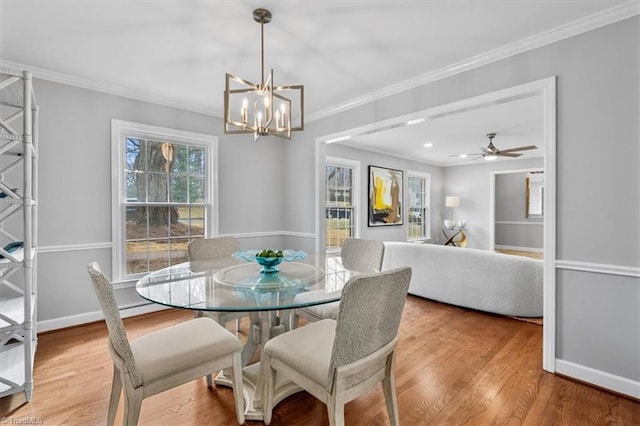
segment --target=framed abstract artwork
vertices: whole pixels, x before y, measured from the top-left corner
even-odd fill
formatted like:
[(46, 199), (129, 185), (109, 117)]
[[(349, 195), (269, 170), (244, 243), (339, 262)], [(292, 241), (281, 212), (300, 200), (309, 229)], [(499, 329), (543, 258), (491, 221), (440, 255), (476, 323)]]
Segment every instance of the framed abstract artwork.
[(403, 225), (402, 212), (403, 188), (403, 172), (404, 171), (369, 165), (369, 192), (368, 207), (369, 215), (368, 226), (373, 227), (378, 226)]

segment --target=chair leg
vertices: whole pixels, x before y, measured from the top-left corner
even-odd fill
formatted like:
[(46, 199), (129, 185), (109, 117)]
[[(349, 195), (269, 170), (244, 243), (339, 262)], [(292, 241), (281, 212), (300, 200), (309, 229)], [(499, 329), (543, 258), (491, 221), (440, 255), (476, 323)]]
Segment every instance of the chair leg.
[(343, 398), (339, 397), (335, 391), (333, 394), (328, 395), (327, 404), (327, 409), (329, 421), (330, 426), (344, 426), (344, 402)]
[(124, 426), (137, 426), (140, 414), (143, 397), (143, 392), (142, 388), (134, 389), (130, 387), (125, 383), (125, 396), (124, 419)]
[(272, 419), (272, 416), (274, 393), (276, 373), (276, 369), (271, 368), (271, 356), (265, 352), (263, 352), (261, 358), (261, 365), (262, 373), (265, 373), (264, 395), (263, 408), (263, 420), (266, 425), (269, 425)]
[(295, 310), (293, 310), (290, 315), (289, 320), (289, 330), (292, 330), (298, 328), (299, 318), (299, 316), (297, 315)]
[(244, 400), (243, 385), (242, 364), (240, 352), (238, 351), (232, 355), (232, 379), (234, 398), (238, 424), (243, 425), (245, 422), (245, 415)]
[(113, 369), (113, 375), (111, 392), (109, 405), (108, 412), (107, 425), (112, 426), (114, 423), (121, 392), (122, 388), (121, 374), (114, 364)]
[(206, 377), (207, 388), (213, 388), (213, 378), (212, 374), (207, 374)]
[(382, 385), (389, 418), (391, 426), (395, 426), (399, 425), (399, 416), (398, 412), (396, 391), (395, 382), (394, 364), (395, 350), (387, 360), (385, 375), (382, 381)]

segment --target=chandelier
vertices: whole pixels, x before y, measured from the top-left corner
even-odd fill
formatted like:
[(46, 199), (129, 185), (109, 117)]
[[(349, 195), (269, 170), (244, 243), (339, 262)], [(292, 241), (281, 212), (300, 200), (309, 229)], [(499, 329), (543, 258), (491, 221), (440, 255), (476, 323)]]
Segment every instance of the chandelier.
[(261, 83), (255, 84), (226, 72), (224, 99), (224, 134), (240, 134), (253, 133), (255, 142), (259, 137), (271, 135), (290, 140), (292, 131), (301, 131), (304, 127), (303, 111), (304, 89), (303, 85), (279, 86), (273, 86), (273, 68), (265, 80), (264, 55), (264, 25), (271, 21), (272, 15), (269, 10), (258, 8), (253, 11), (253, 19), (261, 25)]

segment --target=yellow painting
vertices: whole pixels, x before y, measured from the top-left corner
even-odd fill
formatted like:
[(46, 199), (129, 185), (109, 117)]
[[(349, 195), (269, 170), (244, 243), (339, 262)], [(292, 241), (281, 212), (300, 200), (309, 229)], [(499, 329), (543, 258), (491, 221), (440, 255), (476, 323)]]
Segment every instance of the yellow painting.
[(403, 171), (374, 166), (369, 166), (369, 226), (402, 225), (402, 197), (403, 175)]

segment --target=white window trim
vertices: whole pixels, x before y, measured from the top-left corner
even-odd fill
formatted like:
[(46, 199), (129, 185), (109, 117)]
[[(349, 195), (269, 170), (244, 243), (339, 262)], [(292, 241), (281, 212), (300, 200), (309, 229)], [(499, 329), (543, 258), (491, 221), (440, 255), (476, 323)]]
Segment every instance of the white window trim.
[(407, 241), (424, 241), (431, 240), (432, 211), (431, 200), (431, 174), (423, 172), (408, 170), (407, 173), (407, 182), (406, 186), (407, 190), (407, 213), (408, 215), (409, 207), (408, 199), (409, 193), (409, 188), (408, 181), (409, 177), (413, 177), (420, 178), (424, 179), (426, 184), (425, 193), (425, 198), (427, 202), (426, 206), (428, 214), (428, 221), (426, 229), (426, 234), (424, 237), (414, 238), (408, 238), (408, 229), (409, 221), (407, 216)]
[(112, 201), (112, 282), (116, 283), (133, 281), (142, 274), (125, 275), (124, 268), (126, 261), (126, 251), (124, 245), (126, 238), (126, 230), (122, 220), (125, 210), (126, 193), (124, 176), (125, 164), (125, 146), (124, 139), (129, 136), (159, 140), (166, 139), (177, 142), (204, 147), (207, 167), (207, 177), (205, 195), (205, 202), (208, 206), (208, 213), (205, 219), (205, 235), (210, 237), (218, 234), (218, 175), (218, 137), (210, 135), (168, 128), (120, 120), (111, 119), (111, 169), (112, 183), (111, 187)]
[[(359, 201), (361, 192), (360, 189), (361, 165), (361, 161), (337, 157), (326, 156), (323, 176), (326, 181), (326, 167), (328, 164), (340, 166), (349, 167), (353, 169), (352, 178), (352, 206), (354, 210), (353, 218), (354, 222), (354, 238), (360, 238), (360, 224), (359, 215), (361, 214)], [(340, 253), (340, 249), (326, 250), (326, 240), (324, 246), (326, 255), (335, 255)], [(323, 196), (323, 211), (326, 209), (326, 188), (325, 186), (325, 193)]]

